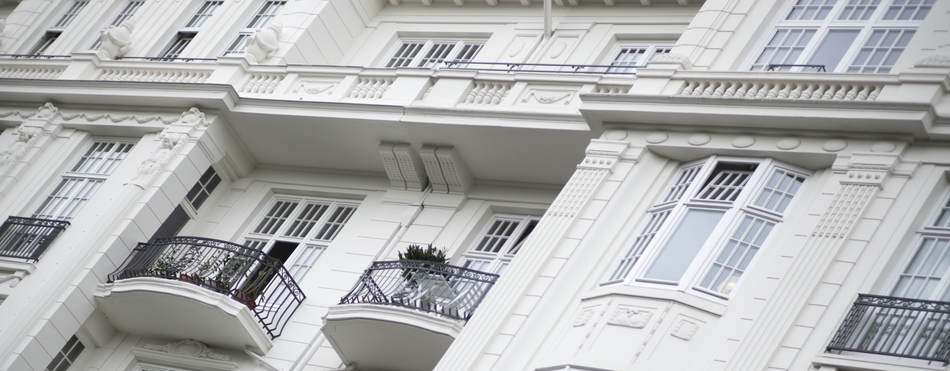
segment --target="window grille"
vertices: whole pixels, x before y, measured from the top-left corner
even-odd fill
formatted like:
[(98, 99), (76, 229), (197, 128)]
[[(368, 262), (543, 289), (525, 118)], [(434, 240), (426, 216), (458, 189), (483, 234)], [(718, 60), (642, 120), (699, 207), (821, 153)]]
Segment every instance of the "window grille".
[(44, 36), (40, 41), (34, 48), (30, 53), (30, 55), (38, 56), (43, 55), (50, 46), (57, 40), (61, 33), (57, 32), (46, 32)]
[(412, 61), (423, 47), (425, 43), (403, 43), (395, 53), (385, 67), (404, 67), (409, 66)]
[(448, 63), (447, 67), (464, 67), (466, 62), (471, 62), (481, 49), (483, 45), (483, 41), (453, 40), (432, 40), (420, 41), (403, 41), (396, 49), (384, 66), (393, 68), (404, 67), (438, 68)]
[(798, 0), (794, 6), (786, 19), (789, 20), (824, 20), (830, 13), (837, 0)]
[(70, 170), (63, 174), (63, 178), (33, 215), (33, 218), (61, 220), (67, 221), (75, 217), (79, 210), (94, 194), (104, 182), (106, 177), (112, 173), (133, 147), (132, 143), (114, 142), (96, 142), (88, 149), (77, 163)]
[(161, 57), (163, 59), (170, 60), (177, 59), (194, 38), (197, 34), (187, 33), (179, 33), (176, 38)]
[(139, 8), (144, 4), (144, 0), (134, 0), (128, 2), (125, 6), (116, 16), (110, 23), (111, 26), (118, 26), (135, 15)]
[[(807, 45), (816, 33), (815, 29), (778, 29), (752, 67), (753, 70), (763, 70), (770, 64), (794, 64), (802, 53)], [(781, 70), (787, 71), (791, 67), (781, 67)]]
[(748, 171), (723, 170), (713, 175), (712, 181), (705, 185), (699, 194), (698, 198), (707, 200), (734, 201), (747, 183), (752, 172)]
[(666, 193), (666, 195), (661, 203), (663, 203), (680, 200), (690, 185), (691, 185), (697, 174), (702, 167), (700, 164), (696, 166), (693, 166), (682, 169), (678, 172), (673, 182), (670, 186)]
[(936, 2), (936, 0), (895, 0), (888, 8), (882, 19), (885, 20), (923, 20)]
[(627, 276), (634, 265), (638, 261), (644, 250), (650, 243), (670, 214), (668, 209), (663, 211), (651, 213), (635, 238), (633, 243), (624, 256), (616, 266), (609, 278), (610, 281), (622, 279)]
[(256, 31), (269, 25), (277, 15), (287, 1), (266, 1), (258, 10), (254, 17), (250, 20), (229, 45), (224, 55), (237, 54), (241, 54), (246, 52), (248, 43), (252, 34)]
[(756, 206), (783, 213), (798, 190), (804, 182), (804, 177), (784, 170), (777, 169), (764, 187), (761, 193), (754, 204)]
[(852, 64), (848, 67), (848, 72), (873, 73), (888, 73), (914, 35), (915, 30), (905, 29), (880, 29), (873, 31), (870, 37), (860, 51)]
[(747, 215), (730, 238), (714, 262), (703, 280), (698, 286), (727, 295), (734, 289), (740, 278), (759, 249), (763, 246), (764, 242), (774, 227), (775, 223)]
[(185, 25), (186, 28), (200, 28), (212, 17), (214, 13), (223, 3), (223, 1), (206, 1), (201, 6)]
[(464, 255), (465, 260), (462, 267), (497, 274), (502, 274), (513, 257), (519, 252), (529, 236), (537, 226), (540, 220), (538, 217), (520, 215), (496, 215), (491, 220), (485, 230), (483, 230), (478, 238)]
[(866, 20), (870, 19), (880, 2), (880, 0), (848, 0), (848, 2), (839, 16), (837, 20)]
[(319, 232), (315, 237), (315, 239), (329, 241), (335, 238), (344, 224), (348, 221), (350, 217), (355, 210), (355, 207), (341, 206), (335, 210)]

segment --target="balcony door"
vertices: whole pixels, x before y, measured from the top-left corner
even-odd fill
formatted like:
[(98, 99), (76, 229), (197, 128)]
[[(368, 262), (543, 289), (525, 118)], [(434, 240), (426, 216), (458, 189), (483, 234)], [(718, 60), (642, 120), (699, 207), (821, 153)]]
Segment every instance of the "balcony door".
[(463, 267), (484, 272), (502, 275), (513, 257), (517, 254), (530, 234), (538, 224), (541, 217), (521, 215), (495, 215), (482, 232), (479, 237), (464, 255)]

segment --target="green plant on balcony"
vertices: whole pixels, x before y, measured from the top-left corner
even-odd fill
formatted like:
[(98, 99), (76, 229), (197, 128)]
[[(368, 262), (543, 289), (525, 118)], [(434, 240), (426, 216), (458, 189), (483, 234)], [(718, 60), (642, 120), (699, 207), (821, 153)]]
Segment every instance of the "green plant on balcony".
[[(420, 245), (412, 244), (407, 247), (406, 252), (399, 252), (398, 255), (400, 261), (407, 261), (411, 260), (432, 262), (440, 264), (446, 264), (448, 260), (445, 250), (434, 247), (430, 243), (427, 247), (423, 247)], [(413, 274), (415, 269), (411, 268), (405, 268), (402, 275), (408, 282), (412, 283)], [(431, 266), (423, 263), (422, 268), (430, 268)]]
[(272, 270), (264, 268), (255, 272), (245, 283), (242, 288), (234, 292), (233, 297), (237, 300), (247, 305), (249, 309), (255, 309), (257, 300), (265, 301), (264, 290), (267, 286), (274, 275)]

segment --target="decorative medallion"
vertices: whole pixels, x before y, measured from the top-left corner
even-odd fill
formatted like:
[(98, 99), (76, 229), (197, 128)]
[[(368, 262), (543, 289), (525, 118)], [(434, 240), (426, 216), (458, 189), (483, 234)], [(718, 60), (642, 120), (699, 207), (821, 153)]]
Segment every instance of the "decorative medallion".
[(776, 147), (782, 150), (791, 150), (796, 148), (800, 146), (801, 142), (799, 139), (791, 137), (787, 137), (781, 139), (777, 142)]
[(663, 132), (655, 132), (650, 134), (646, 137), (646, 141), (649, 143), (653, 144), (657, 144), (665, 142), (669, 137), (667, 133)]
[(634, 328), (644, 328), (653, 314), (651, 311), (628, 308), (618, 307), (612, 318), (608, 322), (608, 324)]
[(883, 152), (888, 153), (894, 151), (896, 148), (896, 144), (892, 142), (888, 141), (880, 141), (872, 144), (871, 149), (872, 152)]
[(680, 319), (678, 323), (674, 326), (671, 332), (672, 336), (685, 340), (690, 340), (695, 334), (698, 329), (699, 325), (693, 322), (684, 319)]
[(846, 148), (848, 144), (846, 141), (839, 139), (833, 139), (825, 142), (822, 147), (825, 151), (832, 152), (837, 152), (842, 150)]
[(565, 42), (559, 42), (559, 43), (553, 46), (552, 48), (552, 52), (550, 53), (550, 57), (551, 59), (555, 59), (559, 57), (566, 49), (567, 45)]
[(709, 135), (701, 133), (692, 135), (688, 139), (688, 144), (695, 146), (700, 146), (708, 143), (712, 139)]
[(577, 327), (584, 326), (592, 317), (594, 313), (593, 308), (589, 308), (581, 312), (575, 320), (572, 327)]
[(609, 130), (606, 135), (606, 139), (613, 140), (617, 140), (617, 141), (625, 139), (627, 137), (627, 133), (626, 131), (618, 130)]
[(520, 53), (523, 49), (525, 45), (526, 45), (524, 41), (518, 41), (514, 43), (513, 43), (511, 47), (508, 52), (509, 57), (514, 57)]
[(754, 137), (750, 136), (738, 136), (732, 141), (732, 145), (737, 148), (746, 148), (752, 146), (756, 141)]
[(36, 113), (35, 117), (41, 119), (46, 119), (51, 118), (58, 112), (58, 108), (51, 103), (47, 101), (43, 106), (39, 107)]
[(204, 344), (194, 340), (189, 339), (165, 345), (146, 344), (144, 348), (147, 349), (179, 355), (212, 359), (223, 361), (231, 361), (229, 356), (217, 353), (212, 350)]

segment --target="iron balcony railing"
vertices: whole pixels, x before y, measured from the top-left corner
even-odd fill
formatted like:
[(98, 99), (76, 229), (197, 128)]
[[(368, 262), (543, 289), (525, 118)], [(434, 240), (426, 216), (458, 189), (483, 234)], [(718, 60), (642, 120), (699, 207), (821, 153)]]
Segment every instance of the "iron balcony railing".
[(943, 302), (872, 295), (860, 294), (834, 338), (827, 348), (830, 351), (844, 351), (868, 353), (943, 362), (950, 363), (950, 302)]
[(498, 278), (498, 275), (449, 265), (425, 261), (403, 260), (374, 262), (362, 275), (352, 290), (342, 298), (340, 304), (353, 304), (362, 303), (399, 306), (433, 313), (454, 319), (467, 320), (471, 317), (474, 311)]
[(285, 325), (304, 299), (305, 296), (289, 273), (284, 269), (281, 261), (249, 247), (219, 240), (195, 237), (174, 237), (158, 239), (152, 243), (140, 243), (118, 269), (108, 276), (109, 282), (141, 277), (157, 277), (188, 282), (228, 296), (244, 304), (252, 311), (272, 338), (280, 336)]
[(0, 256), (25, 259), (36, 261), (63, 230), (71, 224), (67, 221), (16, 217), (10, 216), (0, 227)]

